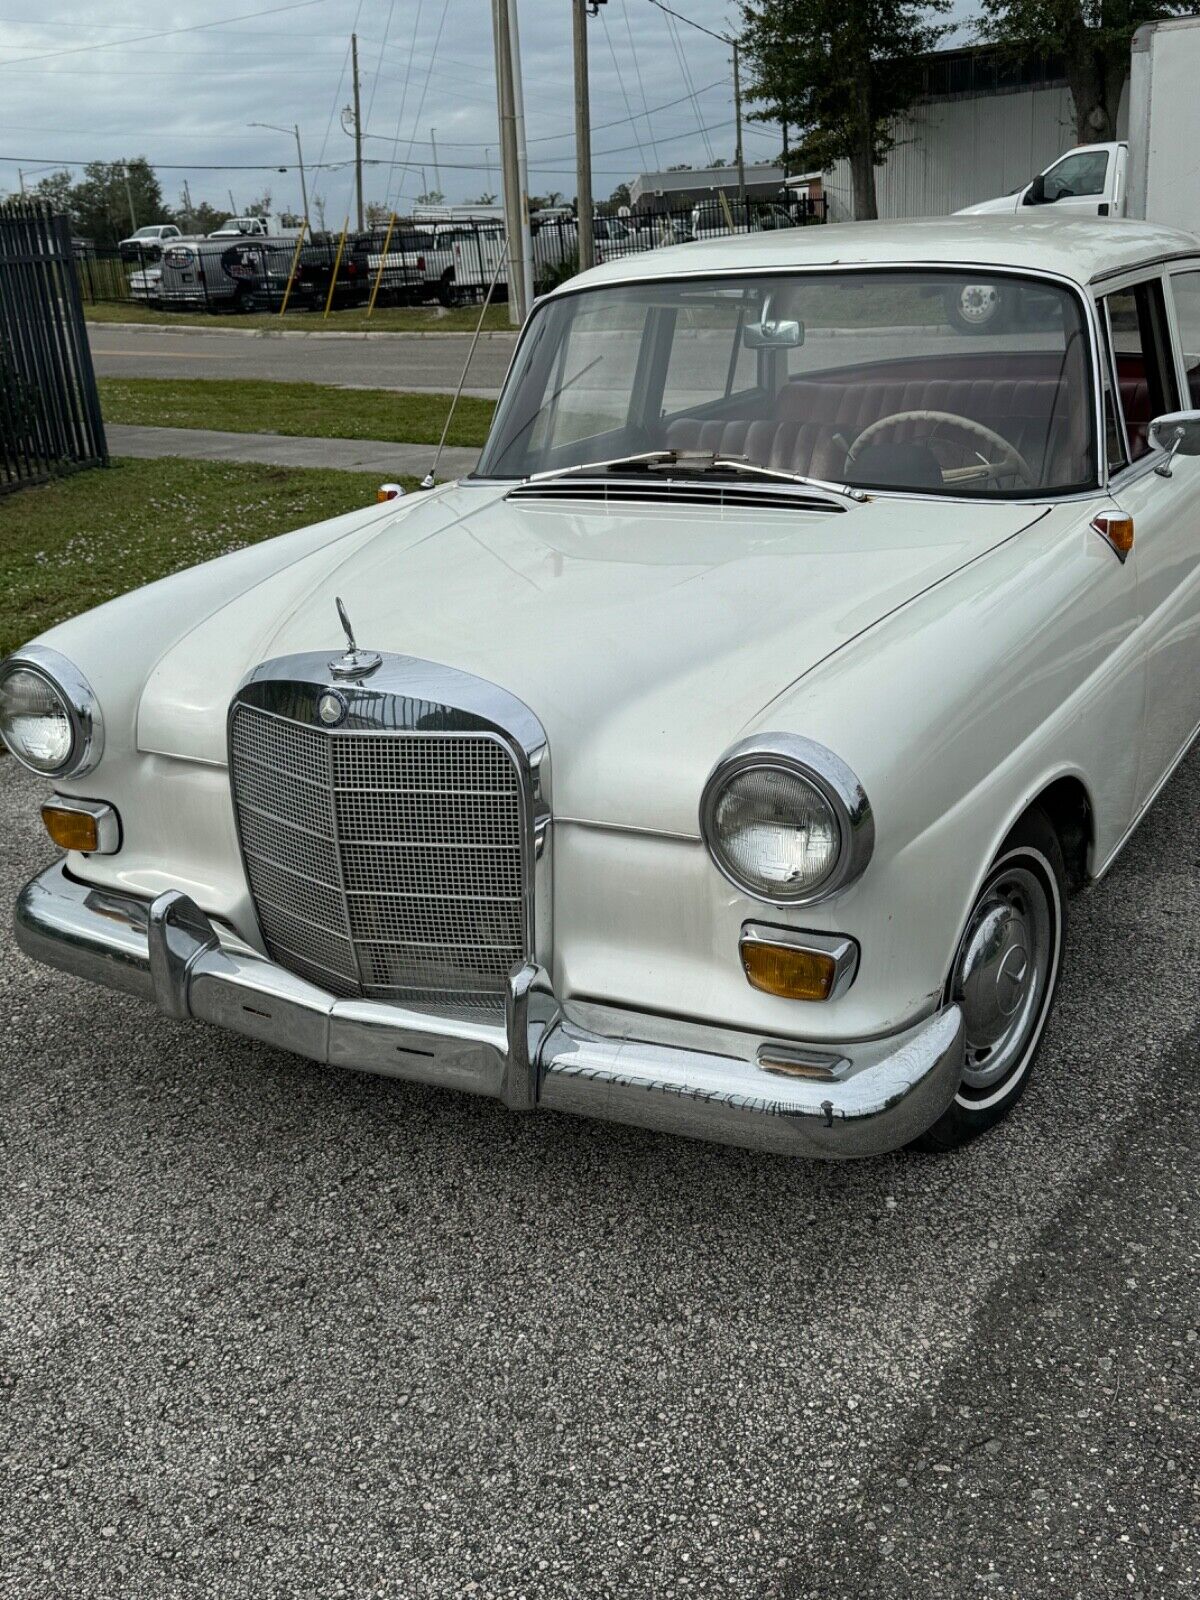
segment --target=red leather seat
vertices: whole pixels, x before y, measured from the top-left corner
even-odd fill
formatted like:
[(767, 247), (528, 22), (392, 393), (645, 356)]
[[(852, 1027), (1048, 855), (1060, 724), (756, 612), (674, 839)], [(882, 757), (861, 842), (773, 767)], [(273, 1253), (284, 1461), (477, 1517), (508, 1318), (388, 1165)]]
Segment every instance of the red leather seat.
[[(876, 420), (902, 412), (930, 410), (965, 416), (995, 430), (1022, 453), (1034, 474), (1048, 482), (1069, 483), (1084, 477), (1084, 419), (1067, 415), (1066, 390), (1060, 377), (892, 377), (884, 374), (842, 380), (800, 379), (785, 384), (778, 396), (773, 417), (706, 419), (680, 416), (668, 425), (666, 442), (671, 446), (745, 457), (764, 465), (832, 480), (844, 473), (846, 453), (862, 431)], [(930, 423), (914, 419), (886, 432), (889, 443), (922, 442), (929, 437)], [(966, 440), (947, 426), (944, 438)]]

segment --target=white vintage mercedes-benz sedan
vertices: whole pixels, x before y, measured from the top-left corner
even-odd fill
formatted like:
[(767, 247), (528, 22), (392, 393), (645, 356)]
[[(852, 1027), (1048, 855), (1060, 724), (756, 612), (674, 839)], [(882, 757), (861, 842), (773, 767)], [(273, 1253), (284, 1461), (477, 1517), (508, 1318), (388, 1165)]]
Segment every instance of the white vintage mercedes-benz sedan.
[(525, 328), (476, 474), (204, 563), (54, 628), (0, 666), (0, 728), (13, 755), (54, 784), (42, 814), (65, 853), (21, 892), (16, 936), (33, 958), (313, 1059), (495, 1096), (514, 1109), (551, 1108), (785, 1153), (834, 1157), (960, 1144), (1005, 1116), (1027, 1083), (1061, 972), (1068, 891), (1103, 876), (1198, 731), (1200, 663), (1200, 241), (1145, 224), (965, 218), (926, 223), (834, 226), (704, 241), (635, 256), (579, 276), (538, 304)]

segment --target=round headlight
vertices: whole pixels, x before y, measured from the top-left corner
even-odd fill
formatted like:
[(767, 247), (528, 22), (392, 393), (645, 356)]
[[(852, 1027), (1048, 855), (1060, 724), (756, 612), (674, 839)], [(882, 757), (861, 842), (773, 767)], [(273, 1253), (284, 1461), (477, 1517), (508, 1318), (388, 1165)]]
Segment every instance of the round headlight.
[(777, 904), (806, 904), (825, 898), (854, 879), (863, 871), (873, 847), (873, 824), (867, 798), (850, 770), (822, 746), (792, 735), (767, 735), (748, 740), (731, 750), (710, 775), (701, 804), (701, 831), (714, 862), (728, 880), (748, 895)]
[(0, 664), (0, 736), (15, 758), (34, 772), (48, 776), (74, 776), (95, 766), (102, 748), (102, 724), (97, 703), (88, 683), (66, 659), (43, 647), (30, 646)]

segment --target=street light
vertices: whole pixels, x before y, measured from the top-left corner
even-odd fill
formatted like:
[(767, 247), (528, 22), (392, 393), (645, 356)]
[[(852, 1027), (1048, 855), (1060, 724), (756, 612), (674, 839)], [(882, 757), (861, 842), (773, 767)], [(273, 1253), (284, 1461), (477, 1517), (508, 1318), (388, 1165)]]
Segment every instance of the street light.
[(260, 127), (283, 133), (292, 133), (296, 143), (299, 168), (302, 191), (303, 219), (304, 224), (311, 234), (305, 172), (303, 160), (300, 134), (298, 124), (294, 124), (291, 129), (277, 125), (257, 121), (249, 123), (248, 127)]

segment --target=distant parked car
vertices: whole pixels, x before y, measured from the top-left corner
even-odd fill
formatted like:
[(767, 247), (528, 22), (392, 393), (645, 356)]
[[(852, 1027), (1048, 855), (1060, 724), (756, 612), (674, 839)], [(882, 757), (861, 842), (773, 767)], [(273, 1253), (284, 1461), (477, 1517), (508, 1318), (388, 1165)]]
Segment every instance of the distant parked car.
[(181, 231), (176, 225), (159, 223), (140, 227), (130, 236), (120, 241), (118, 247), (122, 260), (143, 263), (159, 261), (164, 245), (182, 237)]
[(790, 228), (796, 225), (794, 220), (782, 206), (774, 204), (753, 206), (749, 224), (745, 221), (742, 203), (735, 198), (728, 202), (728, 210), (718, 197), (698, 202), (693, 208), (691, 222), (692, 237), (696, 239), (721, 237), (733, 234), (755, 233)]

